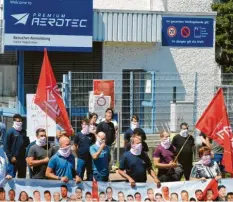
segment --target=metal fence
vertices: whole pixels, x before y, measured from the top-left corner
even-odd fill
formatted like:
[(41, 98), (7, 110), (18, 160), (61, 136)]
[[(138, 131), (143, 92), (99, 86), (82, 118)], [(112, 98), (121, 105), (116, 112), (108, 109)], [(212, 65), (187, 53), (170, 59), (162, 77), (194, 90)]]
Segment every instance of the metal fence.
[(230, 120), (231, 126), (233, 129), (233, 74), (231, 73), (225, 73), (221, 75), (221, 85), (219, 86), (217, 86), (216, 91), (218, 87), (219, 87), (223, 88), (224, 95), (226, 107), (227, 107), (228, 115), (228, 116)]
[[(197, 74), (178, 74), (149, 72), (139, 71), (124, 71), (119, 73), (91, 72), (69, 72), (68, 75), (64, 75), (65, 94), (64, 98), (66, 104), (69, 109), (69, 114), (74, 128), (80, 130), (81, 119), (88, 116), (89, 110), (89, 99), (90, 91), (93, 91), (93, 80), (98, 79), (111, 80), (115, 80), (115, 106), (114, 110), (116, 114), (120, 113), (120, 117), (115, 117), (121, 124), (120, 132), (124, 132), (130, 125), (130, 118), (134, 113), (140, 118), (140, 126), (144, 129), (146, 133), (157, 133), (162, 129), (164, 129), (176, 132), (179, 128), (179, 124), (184, 121), (188, 122), (191, 126), (194, 125), (197, 114)], [(213, 92), (214, 94), (214, 87), (212, 87)]]

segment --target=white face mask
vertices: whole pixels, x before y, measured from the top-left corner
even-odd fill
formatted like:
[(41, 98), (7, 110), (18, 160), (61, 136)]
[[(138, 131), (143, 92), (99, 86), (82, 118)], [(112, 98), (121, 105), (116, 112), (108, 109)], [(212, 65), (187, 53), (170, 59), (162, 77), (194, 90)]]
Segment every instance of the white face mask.
[(69, 144), (69, 146), (62, 148), (61, 147), (58, 151), (59, 154), (65, 158), (69, 157), (71, 153), (71, 147)]
[(209, 155), (205, 156), (202, 156), (201, 159), (202, 163), (207, 166), (211, 163), (211, 156)]
[(188, 135), (188, 130), (186, 128), (185, 130), (181, 130), (180, 134), (181, 136), (186, 138)]
[(83, 125), (82, 128), (81, 133), (85, 135), (89, 134), (89, 126), (87, 125)]
[(167, 140), (162, 140), (161, 142), (161, 146), (165, 149), (169, 149), (171, 145), (170, 138), (165, 139)]
[(97, 138), (96, 143), (96, 145), (100, 147), (100, 146), (103, 142), (103, 140), (99, 138)]
[(131, 147), (130, 151), (133, 155), (137, 155), (137, 156), (141, 154), (142, 150), (142, 144), (141, 143), (139, 144), (132, 144)]
[(13, 129), (14, 127), (17, 131), (21, 131), (22, 129), (22, 122), (18, 122), (14, 121), (13, 124)]
[(137, 121), (136, 125), (134, 122), (131, 122), (131, 129), (133, 130), (137, 128), (139, 128), (139, 123)]
[(36, 144), (39, 146), (45, 146), (46, 144), (46, 137), (41, 137), (36, 140)]

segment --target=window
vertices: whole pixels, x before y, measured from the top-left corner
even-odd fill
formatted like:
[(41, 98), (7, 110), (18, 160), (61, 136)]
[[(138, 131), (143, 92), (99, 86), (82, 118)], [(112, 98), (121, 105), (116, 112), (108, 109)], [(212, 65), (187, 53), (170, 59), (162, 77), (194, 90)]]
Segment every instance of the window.
[(16, 53), (12, 52), (7, 52), (5, 53), (0, 55), (0, 108), (4, 109), (5, 108), (12, 109), (16, 109), (17, 107), (17, 72), (16, 57)]

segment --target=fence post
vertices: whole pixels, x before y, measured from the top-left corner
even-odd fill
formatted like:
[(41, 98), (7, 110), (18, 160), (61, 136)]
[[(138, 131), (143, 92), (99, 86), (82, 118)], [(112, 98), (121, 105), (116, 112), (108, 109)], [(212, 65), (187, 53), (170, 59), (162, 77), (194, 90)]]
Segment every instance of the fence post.
[(118, 127), (117, 142), (117, 161), (119, 164), (120, 160), (120, 137), (121, 139), (120, 134), (121, 123), (120, 120), (120, 112), (118, 112)]
[(66, 107), (67, 109), (69, 104), (68, 103), (68, 98), (67, 100), (68, 94), (68, 87), (67, 89), (68, 81), (68, 75), (67, 74), (63, 74), (63, 78), (62, 89), (62, 96)]
[(133, 72), (130, 72), (130, 117), (132, 117), (133, 113), (133, 96), (134, 98), (133, 93), (134, 95), (133, 91), (134, 93), (133, 79)]
[(156, 94), (155, 89), (155, 84), (156, 86), (155, 79), (155, 72), (152, 72), (152, 101), (151, 99), (152, 103), (152, 119), (151, 123), (152, 133), (156, 132), (155, 131), (156, 117), (156, 103), (155, 92)]
[(71, 101), (72, 97), (72, 92), (71, 94), (72, 90), (72, 73), (70, 70), (68, 73), (68, 85), (69, 91), (68, 89), (69, 95), (69, 107), (68, 105), (69, 109), (69, 115), (71, 121), (72, 113), (71, 115), (72, 111), (72, 99)]
[(198, 88), (197, 90), (198, 86), (197, 88), (198, 80), (198, 75), (196, 71), (195, 75), (194, 86), (194, 103), (193, 118), (193, 126), (195, 127), (196, 122), (197, 118), (197, 92)]

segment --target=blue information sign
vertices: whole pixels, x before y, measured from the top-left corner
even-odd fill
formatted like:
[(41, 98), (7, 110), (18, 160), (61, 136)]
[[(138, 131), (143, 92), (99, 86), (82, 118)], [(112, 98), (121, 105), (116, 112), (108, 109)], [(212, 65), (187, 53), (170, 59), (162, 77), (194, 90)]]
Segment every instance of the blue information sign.
[(5, 50), (44, 50), (45, 46), (48, 50), (59, 51), (92, 51), (93, 20), (93, 0), (4, 0), (4, 9), (5, 29), (4, 40)]
[(171, 46), (192, 47), (213, 47), (213, 19), (211, 18), (187, 18), (179, 17), (163, 17), (162, 20), (162, 46)]

